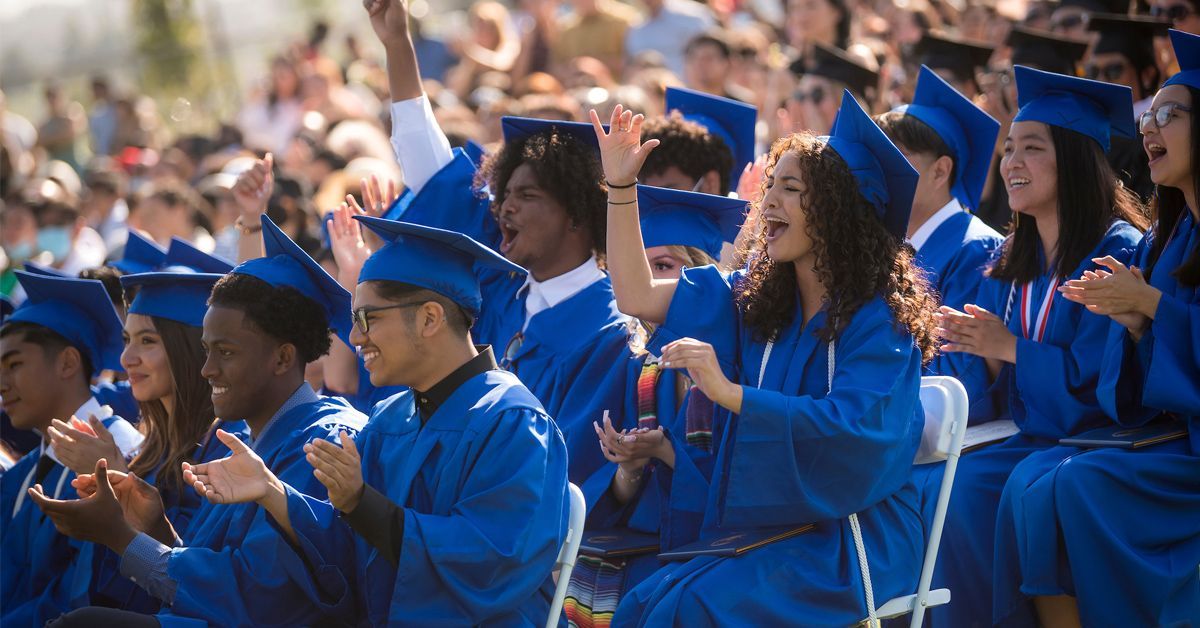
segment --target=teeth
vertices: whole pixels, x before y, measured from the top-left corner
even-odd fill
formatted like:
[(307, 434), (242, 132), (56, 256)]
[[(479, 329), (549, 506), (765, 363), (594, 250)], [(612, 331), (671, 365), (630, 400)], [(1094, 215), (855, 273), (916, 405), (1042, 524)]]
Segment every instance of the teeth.
[(224, 394), (228, 391), (228, 387), (223, 387), (213, 386), (212, 391), (214, 395), (219, 395)]
[(1148, 146), (1148, 151), (1156, 153), (1165, 153), (1166, 149), (1161, 145), (1153, 143)]
[(1030, 180), (1026, 178), (1013, 178), (1009, 180), (1010, 186), (1014, 187), (1026, 185), (1030, 184)]
[(373, 351), (367, 351), (362, 353), (361, 356), (364, 362), (370, 362), (379, 357), (380, 353), (377, 351), (371, 350)]

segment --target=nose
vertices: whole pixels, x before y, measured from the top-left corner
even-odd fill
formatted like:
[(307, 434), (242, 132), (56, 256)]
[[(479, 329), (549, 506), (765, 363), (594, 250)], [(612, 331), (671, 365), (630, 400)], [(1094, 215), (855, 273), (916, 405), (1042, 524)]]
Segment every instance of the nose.
[(357, 323), (352, 326), (348, 338), (352, 349), (364, 345), (369, 341), (369, 337), (365, 334), (362, 333)]
[(206, 354), (205, 360), (200, 371), (202, 377), (208, 380), (212, 380), (216, 378), (219, 373), (219, 370), (216, 366), (214, 358), (214, 352), (211, 351)]

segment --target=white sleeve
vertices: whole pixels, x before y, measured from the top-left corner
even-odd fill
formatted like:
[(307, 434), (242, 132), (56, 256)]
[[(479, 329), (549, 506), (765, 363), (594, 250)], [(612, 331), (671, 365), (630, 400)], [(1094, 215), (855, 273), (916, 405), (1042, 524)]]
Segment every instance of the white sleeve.
[(453, 154), (447, 138), (438, 125), (427, 96), (423, 94), (419, 97), (391, 103), (392, 132), (391, 137), (392, 146), (403, 174), (405, 185), (416, 193), (442, 168), (453, 160)]

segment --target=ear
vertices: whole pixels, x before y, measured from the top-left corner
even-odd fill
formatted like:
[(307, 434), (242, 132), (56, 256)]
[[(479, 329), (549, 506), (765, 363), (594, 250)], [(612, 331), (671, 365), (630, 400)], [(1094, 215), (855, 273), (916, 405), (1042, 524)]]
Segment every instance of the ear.
[(436, 335), (448, 325), (446, 312), (442, 305), (435, 301), (430, 301), (423, 304), (418, 315), (418, 332), (421, 337), (426, 338), (430, 338)]
[(54, 365), (55, 371), (59, 378), (63, 380), (67, 380), (72, 379), (82, 374), (85, 380), (90, 380), (91, 373), (82, 373), (83, 360), (82, 356), (78, 349), (73, 346), (69, 346), (59, 352)]
[(944, 183), (947, 188), (951, 187), (953, 183), (950, 179), (951, 174), (953, 170), (954, 163), (951, 157), (943, 155), (936, 160), (931, 167), (936, 181), (940, 184)]
[(700, 191), (707, 194), (720, 195), (721, 191), (720, 185), (721, 179), (720, 174), (715, 170), (711, 170), (705, 173), (701, 179)]
[(275, 355), (275, 362), (273, 371), (275, 375), (282, 375), (287, 373), (296, 367), (298, 360), (298, 351), (295, 345), (291, 343), (283, 343), (276, 348)]

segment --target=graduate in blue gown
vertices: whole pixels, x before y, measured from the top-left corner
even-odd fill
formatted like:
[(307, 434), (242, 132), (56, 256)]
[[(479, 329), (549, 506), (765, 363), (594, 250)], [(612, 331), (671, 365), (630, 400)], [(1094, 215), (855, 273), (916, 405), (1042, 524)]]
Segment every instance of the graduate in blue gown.
[(625, 348), (627, 318), (617, 311), (610, 280), (599, 262), (604, 250), (604, 182), (593, 132), (587, 124), (506, 117), (502, 121), (504, 144), (486, 158), (478, 173), (468, 155), (460, 149), (451, 150), (422, 89), (403, 3), (375, 1), (366, 6), (373, 28), (385, 47), (392, 104), (392, 138), (408, 189), (384, 217), (464, 233), (529, 271), (528, 276), (480, 267), (481, 312), (472, 331), (475, 341), (496, 347), (500, 365), (518, 376), (560, 425), (570, 453), (570, 478), (579, 485), (604, 463), (591, 424), (597, 417), (586, 414), (590, 386), (580, 385), (580, 374), (593, 365), (612, 365)]
[(68, 458), (77, 468), (96, 464), (95, 450), (79, 450), (65, 456), (49, 444), (53, 420), (67, 421), (81, 430), (98, 429), (113, 436), (112, 449), (104, 449), (110, 457), (124, 458), (140, 443), (136, 431), (127, 422), (104, 411), (87, 384), (101, 369), (120, 369), (121, 322), (100, 281), (31, 274), (17, 270), (17, 277), (29, 298), (4, 320), (0, 332), (0, 396), (15, 428), (36, 431), (44, 436), (43, 442), (0, 478), (0, 619), (4, 625), (40, 625), (67, 609), (69, 581), (64, 575), (78, 552), (78, 546), (57, 532), (54, 525), (25, 494), (30, 487), (40, 485), (46, 494), (73, 499), (75, 471), (65, 462)]
[[(680, 550), (698, 539), (705, 548), (731, 538), (765, 540), (780, 534), (793, 535), (735, 556), (700, 555), (667, 565), (625, 595), (612, 623), (622, 625), (851, 625), (871, 616), (875, 605), (916, 588), (924, 537), (909, 474), (924, 423), (918, 395), (922, 362), (934, 357), (934, 299), (902, 242), (918, 174), (847, 93), (831, 138), (799, 134), (777, 141), (768, 160), (760, 226), (755, 234), (749, 268), (726, 275), (712, 266), (685, 270), (678, 280), (654, 280), (641, 248), (635, 195), (625, 188), (656, 141), (640, 143), (640, 117), (616, 108), (608, 134), (592, 112), (610, 184), (608, 258), (620, 307), (632, 316), (661, 323), (648, 349), (661, 353), (664, 368), (682, 368), (724, 416), (714, 420), (714, 478), (702, 495), (671, 499), (665, 522), (693, 517), (699, 501), (704, 506), (701, 527), (671, 539), (665, 550)], [(831, 240), (835, 233), (854, 234), (855, 246)], [(859, 556), (869, 568), (871, 587), (866, 587)], [(861, 529), (862, 546), (855, 544), (855, 529)]]
[(724, 196), (737, 189), (743, 172), (755, 159), (755, 128), (758, 112), (756, 107), (736, 100), (679, 87), (667, 87), (664, 96), (665, 115), (646, 119), (642, 133), (646, 140), (659, 139), (662, 143), (660, 149), (650, 154), (639, 175), (639, 180), (645, 185)]
[(549, 576), (567, 528), (566, 447), (553, 421), (515, 376), (498, 368), (490, 347), (473, 345), (469, 330), (482, 301), (473, 266), (482, 265), (504, 272), (523, 273), (523, 269), (462, 234), (369, 217), (359, 219), (388, 242), (364, 264), (354, 300), (356, 327), (349, 340), (360, 349), (375, 385), (406, 385), (410, 389), (379, 404), (358, 440), (343, 440), (342, 449), (318, 442), (306, 448), (316, 476), (328, 489), (329, 501), (305, 494), (277, 478), (244, 446), (229, 459), (194, 467), (189, 475), (214, 503), (256, 501), (269, 511), (282, 537), (290, 539), (312, 579), (310, 593), (327, 613), (357, 626), (411, 623), (542, 625), (555, 587)]
[(1167, 413), (1188, 424), (1188, 438), (1135, 450), (1108, 448), (1085, 450), (1062, 448), (1031, 457), (1016, 468), (1005, 489), (997, 531), (995, 620), (1030, 616), (1028, 596), (1034, 596), (1039, 619), (1059, 625), (1200, 625), (1200, 427), (1200, 253), (1199, 177), (1195, 166), (1200, 160), (1196, 107), (1200, 100), (1200, 37), (1173, 30), (1171, 37), (1182, 71), (1167, 81), (1139, 122), (1156, 187), (1155, 222), (1129, 266), (1114, 259), (1099, 259), (1102, 268), (1064, 286), (1066, 298), (1110, 319), (1097, 394), (1105, 413), (1123, 427), (1138, 427)]
[[(590, 510), (585, 526), (588, 546), (595, 547), (598, 536), (646, 538), (649, 549), (631, 557), (611, 557), (585, 552), (578, 561), (564, 606), (569, 621), (582, 628), (603, 624), (610, 619), (622, 595), (659, 567), (656, 545), (647, 539), (684, 522), (661, 528), (663, 504), (669, 494), (660, 488), (676, 482), (687, 484), (703, 495), (711, 474), (712, 462), (713, 403), (692, 387), (684, 372), (663, 369), (658, 358), (644, 350), (652, 326), (639, 322), (630, 331), (629, 346), (615, 365), (609, 365), (605, 374), (585, 373), (583, 380), (594, 383), (596, 392), (590, 413), (604, 418), (593, 423), (608, 463), (600, 468), (581, 486)], [(735, 240), (746, 214), (747, 202), (720, 196), (639, 185), (638, 201), (645, 256), (656, 278), (677, 279), (683, 269), (716, 264), (724, 245)], [(690, 524), (698, 529), (702, 513), (697, 511)]]
[[(159, 489), (166, 517), (177, 531), (184, 534), (202, 499), (191, 488), (183, 485), (181, 462), (203, 462), (227, 456), (229, 451), (215, 436), (216, 425), (243, 438), (247, 436), (245, 423), (216, 422), (208, 381), (199, 374), (206, 357), (201, 346), (202, 323), (212, 287), (223, 275), (176, 272), (153, 272), (123, 276), (120, 281), (131, 299), (125, 323), (125, 349), (120, 360), (132, 384), (132, 391), (141, 406), (140, 431), (147, 436), (138, 453), (127, 466), (110, 460), (109, 469), (126, 470)], [(91, 543), (81, 543), (80, 555), (72, 566), (70, 602), (72, 607), (98, 605), (142, 612), (156, 612), (161, 602), (119, 573), (119, 556), (108, 549)], [(94, 484), (85, 485), (75, 482), (80, 493), (94, 491)], [(69, 436), (76, 441), (94, 438), (74, 431)]]
[[(961, 311), (942, 307), (943, 350), (960, 353), (978, 362), (974, 377), (959, 376), (985, 419), (1011, 419), (1021, 431), (1007, 440), (961, 457), (932, 585), (949, 588), (954, 596), (950, 604), (933, 609), (932, 616), (939, 626), (990, 625), (992, 603), (989, 582), (993, 569), (995, 523), (1003, 485), (1017, 463), (1033, 453), (1055, 447), (1058, 440), (1107, 423), (1096, 393), (1108, 321), (1063, 298), (1058, 289), (1062, 283), (1098, 266), (1091, 260), (1108, 255), (1127, 262), (1144, 226), (1140, 204), (1120, 183), (1104, 158), (1111, 134), (1133, 136), (1132, 102), (1129, 88), (1016, 66), (1019, 109), (1005, 142), (1001, 171), (1015, 215), (1010, 231), (975, 300)], [(923, 466), (928, 486), (940, 485), (944, 464)], [(1094, 181), (1095, 185), (1077, 186), (1076, 181)], [(927, 526), (933, 509), (926, 509)]]
[[(209, 381), (216, 416), (244, 418), (250, 432), (249, 444), (279, 478), (313, 495), (324, 496), (323, 486), (314, 479), (302, 447), (313, 440), (338, 440), (340, 432), (356, 434), (366, 419), (342, 400), (317, 396), (303, 379), (304, 366), (329, 349), (332, 331), (345, 338), (350, 328), (349, 295), (263, 214), (261, 220), (266, 256), (244, 262), (215, 284), (203, 322), (202, 342), (208, 355), (200, 374)], [(99, 465), (94, 476), (95, 492), (78, 500), (57, 500), (35, 493), (31, 495), (59, 529), (77, 539), (103, 544), (121, 556), (120, 572), (163, 602), (164, 608), (156, 617), (90, 606), (60, 618), (61, 625), (86, 625), (94, 622), (175, 625), (295, 625), (320, 621), (321, 609), (306, 601), (303, 584), (292, 577), (299, 559), (268, 522), (266, 512), (254, 504), (200, 507), (183, 534), (172, 528), (157, 489), (131, 475), (110, 483), (107, 469)], [(217, 431), (225, 446), (239, 442), (233, 434)]]

